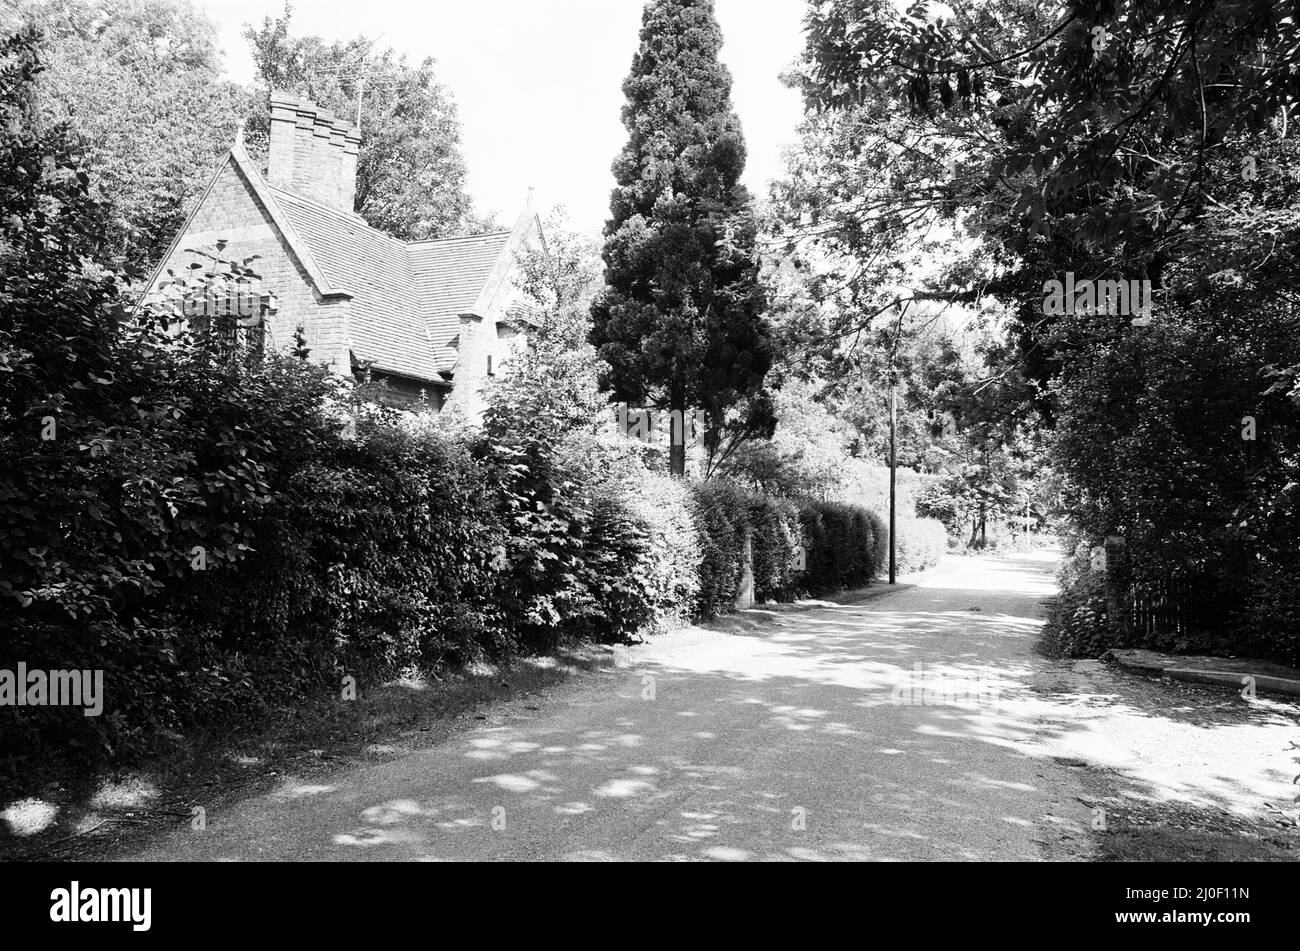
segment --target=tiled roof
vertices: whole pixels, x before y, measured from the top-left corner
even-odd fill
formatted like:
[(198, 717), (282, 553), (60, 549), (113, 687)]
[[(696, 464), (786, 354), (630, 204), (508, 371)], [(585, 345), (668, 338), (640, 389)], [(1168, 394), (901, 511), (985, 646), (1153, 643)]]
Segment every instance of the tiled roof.
[(459, 315), (471, 312), (512, 234), (508, 230), (475, 236), (446, 238), (407, 244), (412, 269), (421, 297), (428, 336), (436, 352), (441, 354), (440, 369), (446, 369), (454, 359), (454, 352), (445, 349), (459, 334)]
[(376, 369), (429, 380), (438, 380), (438, 363), (421, 315), (425, 311), (413, 273), (407, 245), (369, 226), (358, 217), (273, 186), (269, 189), (329, 280), (353, 294), (349, 312), (349, 325), (353, 352), (359, 360), (371, 361)]

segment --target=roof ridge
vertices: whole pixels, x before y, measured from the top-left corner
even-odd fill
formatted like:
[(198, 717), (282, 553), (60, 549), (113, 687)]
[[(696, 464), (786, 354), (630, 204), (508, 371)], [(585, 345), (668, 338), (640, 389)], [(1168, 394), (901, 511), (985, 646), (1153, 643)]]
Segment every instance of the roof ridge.
[(416, 239), (405, 243), (408, 247), (416, 245), (480, 239), (512, 234), (509, 228), (496, 231), (479, 233), (480, 234), (442, 236), (437, 238)]
[(347, 212), (323, 202), (280, 187), (271, 185), (267, 182), (267, 187), (278, 194), (303, 203), (311, 207), (330, 213), (379, 236), (403, 248), (407, 247), (410, 243), (397, 238), (371, 225), (360, 215), (354, 212)]

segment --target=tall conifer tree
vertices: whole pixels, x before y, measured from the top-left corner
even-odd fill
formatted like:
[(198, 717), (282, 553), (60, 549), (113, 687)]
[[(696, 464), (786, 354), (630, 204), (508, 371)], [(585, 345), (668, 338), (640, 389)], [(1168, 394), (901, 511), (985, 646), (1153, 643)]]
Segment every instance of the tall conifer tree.
[[(731, 74), (718, 58), (722, 39), (712, 0), (650, 0), (644, 12), (639, 49), (623, 89), (627, 100), (622, 117), (630, 139), (612, 166), (616, 180), (605, 236), (606, 290), (594, 305), (592, 340), (607, 364), (601, 381), (621, 401), (687, 414), (694, 409), (704, 410), (710, 424), (705, 438), (711, 457), (719, 450), (723, 421), (731, 410), (730, 430), (738, 435), (770, 437), (774, 423), (770, 403), (761, 387), (772, 361), (756, 252), (756, 227), (748, 192), (740, 183), (747, 155), (740, 125), (731, 105)], [(671, 451), (671, 471), (684, 474), (685, 450), (676, 440)]]

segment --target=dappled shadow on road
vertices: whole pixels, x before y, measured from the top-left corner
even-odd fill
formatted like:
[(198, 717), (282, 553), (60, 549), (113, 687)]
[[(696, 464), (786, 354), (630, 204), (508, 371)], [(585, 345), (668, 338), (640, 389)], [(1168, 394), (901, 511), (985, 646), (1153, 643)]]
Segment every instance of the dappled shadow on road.
[[(1085, 854), (1090, 810), (1077, 773), (1085, 762), (1109, 771), (1128, 796), (1177, 796), (1236, 809), (1286, 780), (1286, 759), (1266, 748), (1283, 737), (1293, 710), (1179, 693), (1100, 668), (1049, 662), (1030, 650), (1041, 629), (1041, 599), (1051, 594), (1050, 564), (1041, 555), (965, 563), (877, 601), (782, 614), (754, 636), (701, 632), (647, 648), (622, 669), (598, 674), (554, 711), (485, 727), (394, 762), (338, 776), (307, 790), (288, 782), (279, 795), (217, 818), (203, 857), (215, 858), (688, 860), (919, 859), (1002, 860)], [(1166, 761), (1189, 753), (1208, 758), (1197, 764)]]

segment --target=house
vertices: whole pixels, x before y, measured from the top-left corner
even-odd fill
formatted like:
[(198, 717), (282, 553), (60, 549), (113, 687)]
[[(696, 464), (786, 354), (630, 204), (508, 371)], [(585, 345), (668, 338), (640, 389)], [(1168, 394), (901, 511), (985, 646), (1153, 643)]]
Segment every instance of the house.
[(353, 211), (359, 138), (353, 126), (312, 102), (292, 95), (272, 94), (268, 171), (264, 178), (239, 141), (232, 147), (146, 287), (146, 297), (156, 292), (170, 270), (179, 274), (225, 239), (225, 258), (238, 261), (255, 254), (263, 299), (274, 303), (263, 311), (262, 345), (287, 350), (301, 325), (313, 357), (336, 372), (387, 384), (388, 399), (404, 405), (426, 404), (439, 411), (455, 405), (475, 416), (481, 409), (480, 391), (485, 380), (496, 372), (531, 324), (530, 309), (521, 301), (513, 280), (518, 253), (544, 240), (531, 197), (511, 230), (405, 243), (370, 227)]

